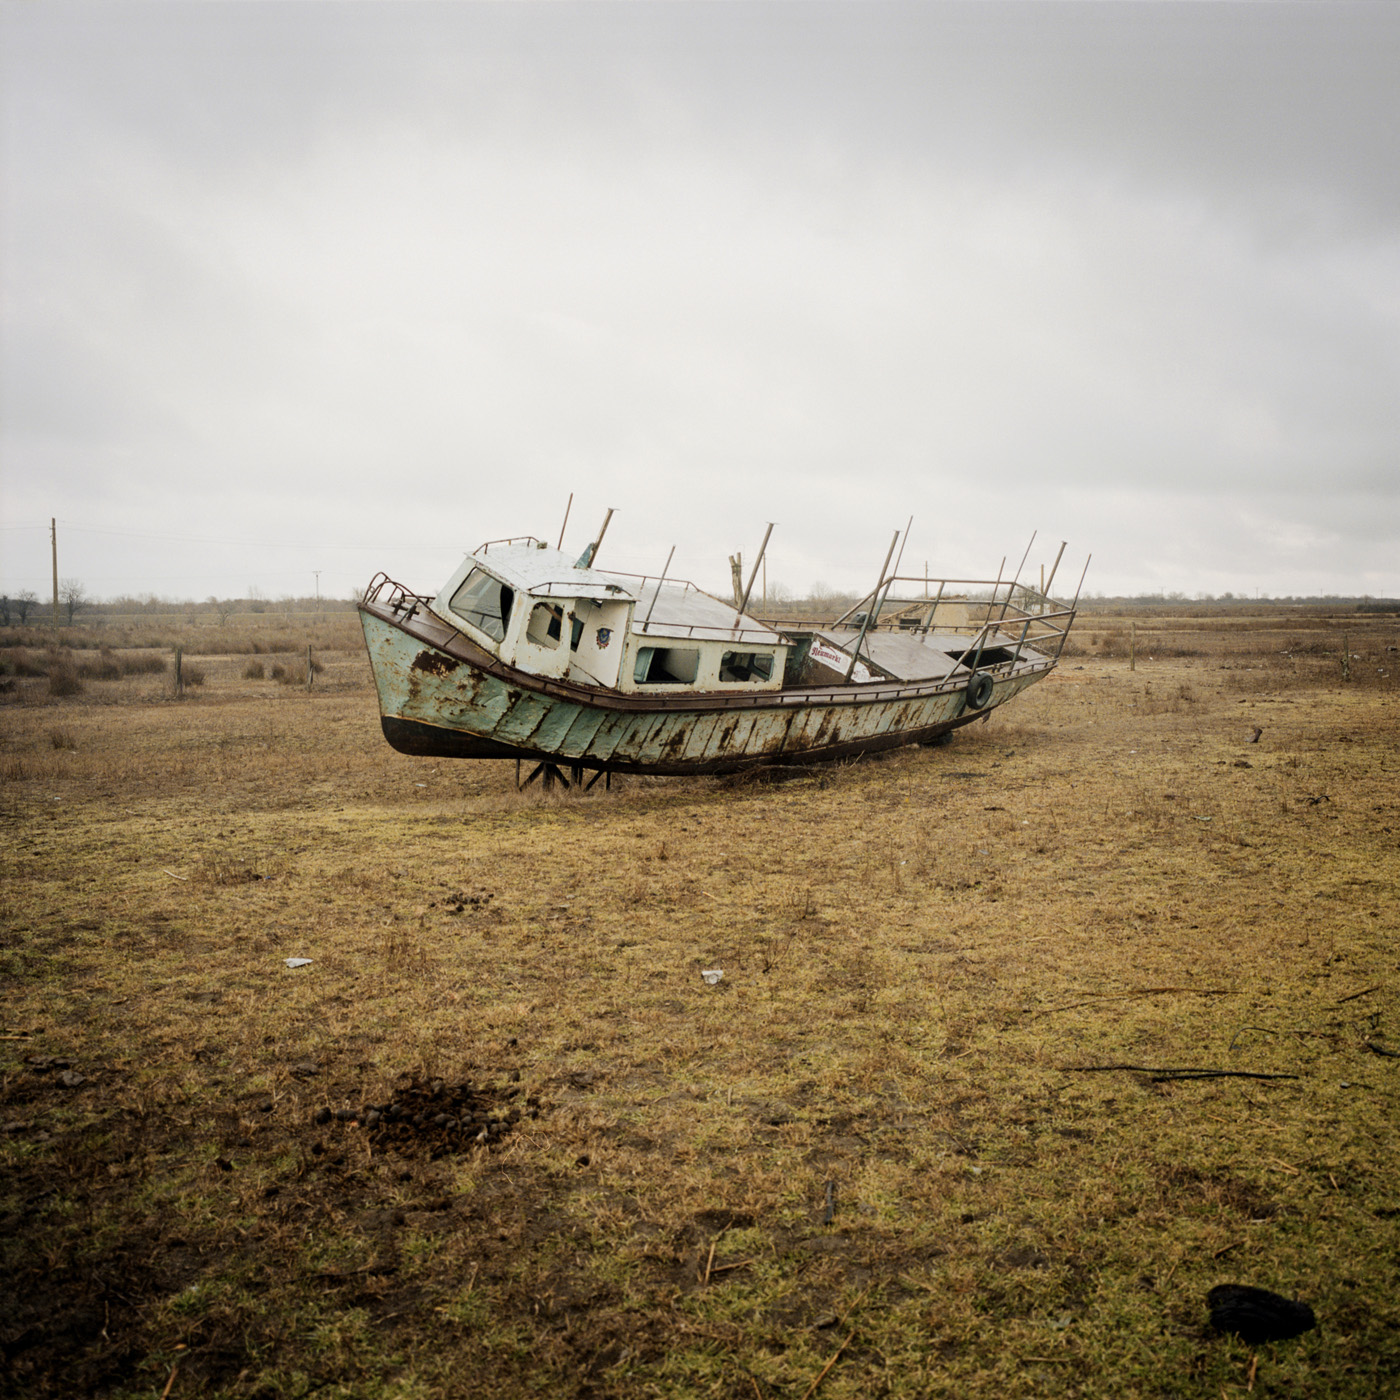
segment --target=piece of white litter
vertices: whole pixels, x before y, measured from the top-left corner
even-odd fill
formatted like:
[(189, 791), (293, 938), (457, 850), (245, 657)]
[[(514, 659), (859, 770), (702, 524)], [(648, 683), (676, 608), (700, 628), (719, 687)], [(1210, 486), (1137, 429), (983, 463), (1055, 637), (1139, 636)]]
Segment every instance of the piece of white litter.
[(293, 969), (311, 965), (314, 960), (307, 958), (289, 957), (285, 959), (285, 963), (288, 968)]
[(718, 969), (712, 970), (702, 970), (700, 975), (707, 985), (713, 986), (719, 983), (723, 976), (722, 970)]
[(421, 782), (417, 782), (414, 786), (421, 788), (426, 788), (427, 784)]

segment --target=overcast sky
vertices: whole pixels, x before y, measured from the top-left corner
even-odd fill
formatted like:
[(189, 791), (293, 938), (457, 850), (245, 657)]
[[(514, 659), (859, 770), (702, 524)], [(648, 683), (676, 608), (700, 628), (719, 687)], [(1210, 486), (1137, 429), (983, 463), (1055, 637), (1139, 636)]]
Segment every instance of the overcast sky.
[(1400, 4), (887, 4), (63, 3), (4, 3), (0, 590), (49, 592), (49, 517), (58, 518), (59, 570), (98, 596), (310, 595), (346, 596), (379, 569), (427, 593), (481, 540), (530, 532), (557, 541), (570, 491), (576, 494), (565, 545), (583, 548), (609, 505), (617, 509), (600, 564), (656, 573), (676, 544), (674, 572), (722, 588), (729, 553), (751, 555), (774, 520), (767, 578), (793, 591), (872, 584), (893, 532), (915, 518), (903, 569), (984, 578), (1039, 534), (1031, 566), (1069, 540), (1059, 585), (1072, 587), (1091, 552), (1087, 591), (1400, 595)]

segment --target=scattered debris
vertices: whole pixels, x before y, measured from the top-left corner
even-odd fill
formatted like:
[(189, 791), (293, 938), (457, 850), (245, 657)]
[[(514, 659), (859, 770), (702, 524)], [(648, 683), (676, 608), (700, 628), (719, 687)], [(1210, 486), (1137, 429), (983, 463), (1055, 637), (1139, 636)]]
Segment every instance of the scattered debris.
[(310, 1119), (319, 1128), (333, 1123), (365, 1129), (376, 1152), (390, 1146), (402, 1153), (425, 1153), (433, 1158), (501, 1142), (526, 1115), (537, 1117), (539, 1101), (527, 1097), (524, 1107), (502, 1108), (503, 1102), (519, 1096), (519, 1089), (495, 1091), (463, 1083), (451, 1085), (441, 1080), (415, 1081), (396, 1091), (388, 1102), (334, 1110), (322, 1105)]
[(1317, 1318), (1309, 1305), (1254, 1286), (1223, 1283), (1212, 1288), (1207, 1295), (1212, 1325), (1219, 1331), (1233, 1333), (1251, 1345), (1295, 1337), (1315, 1327)]
[(86, 1077), (80, 1073), (72, 1070), (64, 1070), (58, 1074), (58, 1081), (66, 1088), (77, 1088), (87, 1082)]
[(707, 985), (713, 986), (718, 984), (723, 979), (723, 971), (719, 969), (713, 969), (711, 970), (702, 970), (700, 974)]
[(1246, 741), (1247, 743), (1256, 744), (1258, 743), (1263, 731), (1262, 727), (1254, 726), (1252, 733)]
[(488, 905), (494, 896), (489, 891), (475, 894), (467, 894), (458, 892), (447, 895), (443, 901), (444, 912), (450, 915), (459, 915), (471, 909), (481, 909)]
[(291, 969), (295, 969), (310, 965), (315, 961), (309, 958), (289, 957), (285, 959), (286, 966)]
[(1061, 1072), (1095, 1072), (1124, 1071), (1142, 1073), (1152, 1076), (1154, 1082), (1181, 1079), (1204, 1079), (1233, 1077), (1262, 1080), (1296, 1079), (1301, 1076), (1292, 1074), (1256, 1072), (1238, 1070), (1203, 1068), (1164, 1068), (1125, 1064), (1105, 1064), (1105, 1065), (1059, 1066)]
[(1349, 994), (1338, 999), (1335, 1004), (1340, 1005), (1362, 998), (1382, 989), (1383, 984), (1375, 984), (1360, 990)]

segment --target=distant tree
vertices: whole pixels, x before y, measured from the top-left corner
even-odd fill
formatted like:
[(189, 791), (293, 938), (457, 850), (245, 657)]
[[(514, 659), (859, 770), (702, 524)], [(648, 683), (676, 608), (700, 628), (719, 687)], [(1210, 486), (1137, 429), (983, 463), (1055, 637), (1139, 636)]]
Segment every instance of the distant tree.
[(16, 595), (13, 604), (19, 616), (20, 625), (26, 625), (29, 612), (38, 602), (37, 595), (31, 590), (24, 590)]
[(11, 621), (11, 601), (8, 595), (0, 595), (0, 625), (9, 626)]
[(66, 610), (68, 625), (72, 625), (77, 612), (89, 604), (90, 600), (83, 584), (78, 579), (66, 578), (59, 582), (59, 598)]

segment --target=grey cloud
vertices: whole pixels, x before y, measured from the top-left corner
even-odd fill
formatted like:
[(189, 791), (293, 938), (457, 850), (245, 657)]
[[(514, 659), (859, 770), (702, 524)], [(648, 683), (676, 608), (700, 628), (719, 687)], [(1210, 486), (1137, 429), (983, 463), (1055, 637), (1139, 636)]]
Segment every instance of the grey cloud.
[[(618, 545), (650, 550), (669, 521), (699, 568), (738, 547), (739, 523), (778, 517), (789, 585), (859, 578), (859, 553), (913, 509), (940, 550), (977, 569), (1036, 527), (1110, 540), (1106, 581), (1161, 578), (1172, 588), (1276, 558), (1281, 579), (1311, 550), (1330, 577), (1393, 567), (1345, 544), (1381, 531), (1395, 497), (1400, 306), (1396, 69), (1400, 16), (1392, 6), (115, 5), (6, 9), (5, 325), (0, 369), (10, 510), (46, 519), (55, 487), (127, 472), (134, 497), (239, 522), (238, 534), (315, 519), (327, 538), (361, 539), (367, 521), (396, 541), (422, 529), (409, 502), (383, 502), (383, 483), (408, 478), (470, 535), (522, 528), (512, 517), (577, 490), (619, 506)], [(1334, 529), (1297, 533), (1333, 510)]]

